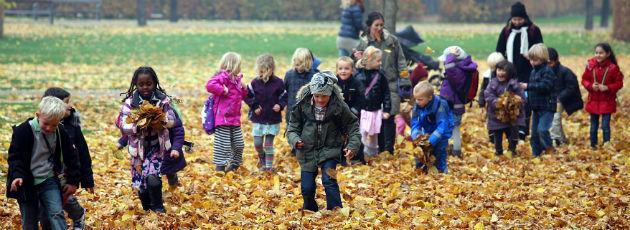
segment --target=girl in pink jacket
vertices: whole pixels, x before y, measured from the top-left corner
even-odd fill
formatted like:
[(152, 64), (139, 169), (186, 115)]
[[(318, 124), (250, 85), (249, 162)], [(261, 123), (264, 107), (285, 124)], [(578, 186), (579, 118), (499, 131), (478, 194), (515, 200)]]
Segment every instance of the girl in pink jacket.
[(241, 66), (241, 58), (239, 54), (232, 52), (228, 52), (222, 56), (219, 66), (220, 70), (207, 82), (206, 87), (207, 91), (213, 95), (214, 100), (213, 111), (215, 111), (215, 126), (214, 151), (213, 162), (216, 166), (216, 171), (234, 171), (242, 164), (242, 155), (244, 147), (243, 137), (240, 120), (241, 112), (241, 102), (247, 97), (247, 89), (245, 85), (242, 81)]

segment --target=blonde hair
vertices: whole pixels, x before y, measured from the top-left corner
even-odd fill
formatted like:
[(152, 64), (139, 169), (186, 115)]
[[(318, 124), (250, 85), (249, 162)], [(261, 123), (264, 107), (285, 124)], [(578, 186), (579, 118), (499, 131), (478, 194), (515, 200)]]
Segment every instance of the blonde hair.
[(532, 46), (527, 53), (527, 54), (530, 59), (534, 59), (539, 60), (543, 62), (548, 62), (549, 60), (549, 55), (547, 47), (542, 43), (539, 43)]
[(340, 67), (339, 66), (339, 62), (342, 62), (349, 63), (352, 68), (354, 64), (354, 62), (350, 57), (346, 56), (343, 56), (338, 58), (336, 64), (336, 68)]
[(349, 7), (356, 3), (356, 0), (341, 0), (341, 8), (344, 9)]
[(311, 69), (313, 64), (313, 58), (310, 50), (306, 48), (297, 48), (294, 53), (292, 57), (292, 66), (297, 69), (305, 71), (307, 71)]
[(362, 69), (366, 67), (368, 61), (370, 61), (374, 56), (377, 53), (382, 55), (382, 51), (379, 49), (373, 46), (368, 46), (363, 53), (363, 54), (362, 58), (358, 60), (356, 64), (356, 68)]
[(497, 52), (492, 52), (487, 58), (487, 62), (491, 70), (497, 69), (496, 68), (497, 63), (501, 62), (501, 61), (505, 60), (505, 59), (501, 53)]
[(264, 80), (268, 80), (270, 76), (274, 75), (275, 66), (275, 62), (273, 56), (269, 54), (264, 54), (257, 57), (255, 65), (255, 70), (256, 74)]
[(57, 121), (59, 121), (64, 118), (67, 109), (66, 106), (65, 102), (58, 98), (53, 96), (47, 96), (43, 98), (39, 104), (39, 111), (38, 109), (39, 114)]
[(235, 76), (241, 73), (241, 57), (238, 53), (232, 52), (226, 52), (222, 57), (219, 63), (219, 68), (220, 70), (224, 70), (228, 72), (232, 75)]
[(434, 90), (433, 86), (429, 81), (425, 80), (418, 83), (413, 89), (413, 91), (414, 97), (419, 96), (427, 96), (432, 95), (434, 94)]

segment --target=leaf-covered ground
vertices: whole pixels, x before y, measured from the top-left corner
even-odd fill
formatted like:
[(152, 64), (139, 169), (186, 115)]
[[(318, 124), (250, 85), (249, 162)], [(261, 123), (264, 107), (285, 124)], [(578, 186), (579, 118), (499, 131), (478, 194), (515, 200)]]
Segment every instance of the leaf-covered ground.
[[(71, 62), (64, 63), (16, 60), (0, 65), (0, 137), (0, 180), (5, 181), (7, 169), (6, 156), (11, 134), (10, 124), (16, 124), (33, 115), (37, 100), (46, 87), (63, 86), (74, 93), (72, 100), (82, 114), (84, 131), (91, 151), (96, 184), (96, 194), (90, 194), (80, 188), (78, 198), (82, 205), (88, 209), (87, 221), (88, 227), (105, 229), (244, 228), (294, 229), (355, 228), (475, 228), (579, 228), (598, 229), (615, 228), (626, 229), (630, 227), (630, 128), (630, 91), (627, 86), (620, 92), (618, 112), (612, 116), (612, 142), (595, 151), (588, 147), (589, 115), (583, 111), (565, 119), (565, 128), (571, 144), (558, 148), (558, 154), (532, 159), (528, 141), (518, 146), (519, 157), (495, 157), (493, 147), (487, 140), (487, 132), (478, 108), (473, 108), (464, 116), (463, 138), (465, 158), (448, 158), (449, 174), (422, 174), (414, 170), (411, 156), (405, 149), (392, 155), (382, 154), (365, 166), (342, 167), (337, 169), (337, 177), (342, 191), (343, 209), (316, 213), (302, 212), (299, 182), (299, 166), (291, 155), (285, 138), (281, 135), (275, 140), (276, 154), (273, 174), (261, 173), (256, 168), (256, 157), (250, 132), (251, 124), (242, 116), (246, 142), (243, 166), (235, 173), (217, 173), (211, 163), (213, 137), (204, 134), (200, 127), (199, 115), (205, 95), (203, 84), (213, 72), (215, 64), (207, 60), (192, 60), (180, 63), (169, 63), (161, 56), (156, 56), (156, 66), (161, 82), (169, 93), (180, 97), (188, 139), (196, 144), (194, 152), (186, 155), (189, 165), (180, 175), (181, 187), (163, 189), (167, 214), (144, 213), (134, 192), (130, 189), (129, 162), (125, 152), (114, 150), (119, 132), (112, 123), (120, 107), (119, 93), (126, 90), (134, 68), (146, 62), (132, 60), (125, 64), (101, 63), (86, 64)], [(4, 229), (20, 228), (20, 217), (17, 203), (0, 194), (0, 227)], [(83, 33), (71, 22), (48, 32), (41, 26), (34, 26), (27, 31), (7, 32), (13, 36), (33, 37), (38, 32), (63, 34)], [(588, 55), (562, 57), (562, 62), (580, 75)], [(130, 25), (108, 22), (104, 25), (112, 33), (138, 33)], [(279, 63), (276, 73), (281, 76), (288, 67), (289, 56), (282, 54), (275, 56)], [(625, 76), (630, 75), (630, 60), (625, 52), (618, 55)], [(251, 80), (254, 56), (247, 56), (243, 68), (247, 78)], [(323, 189), (318, 181), (317, 200), (321, 208), (326, 209)], [(324, 59), (321, 69), (334, 68), (333, 57)], [(293, 24), (278, 28), (289, 35)], [(487, 30), (477, 27), (470, 29), (480, 33)], [(252, 28), (244, 28), (245, 33), (254, 33)], [(178, 28), (177, 33), (185, 33), (186, 28)], [(5, 194), (5, 187), (0, 185), (0, 193)], [(326, 33), (336, 29), (324, 27)], [(273, 33), (264, 29), (258, 33)], [(484, 71), (486, 62), (480, 61)], [(4, 58), (12, 53), (1, 53)], [(296, 27), (306, 30), (301, 24)]]

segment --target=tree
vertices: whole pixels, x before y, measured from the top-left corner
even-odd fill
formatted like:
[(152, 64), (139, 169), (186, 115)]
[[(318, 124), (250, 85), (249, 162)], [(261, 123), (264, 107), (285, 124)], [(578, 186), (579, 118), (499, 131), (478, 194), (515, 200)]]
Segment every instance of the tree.
[(179, 18), (178, 19), (177, 8), (177, 0), (170, 0), (170, 21), (173, 22), (177, 22)]
[(4, 15), (4, 6), (1, 2), (0, 4), (0, 38), (4, 37), (3, 36), (3, 31)]
[(396, 17), (398, 9), (398, 0), (383, 0), (383, 11), (385, 19), (385, 28), (392, 33), (396, 33)]
[(600, 26), (603, 27), (608, 27), (609, 16), (610, 12), (610, 0), (603, 0), (602, 5), (601, 13), (601, 17)]
[(585, 29), (588, 30), (592, 30), (593, 28), (593, 16), (594, 12), (593, 5), (593, 0), (586, 0), (585, 4), (586, 14)]
[(630, 25), (627, 21), (627, 15), (630, 15), (630, 1), (624, 0), (613, 0), (613, 38), (627, 42), (630, 41)]
[(146, 8), (145, 1), (143, 0), (137, 0), (137, 6), (136, 4), (137, 9), (136, 16), (137, 16), (138, 26), (145, 26), (147, 25), (146, 12)]

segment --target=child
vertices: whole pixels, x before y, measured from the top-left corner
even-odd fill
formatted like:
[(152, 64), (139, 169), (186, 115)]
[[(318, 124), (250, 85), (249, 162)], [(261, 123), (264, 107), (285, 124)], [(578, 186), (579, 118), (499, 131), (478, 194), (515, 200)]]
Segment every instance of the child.
[(379, 142), (378, 135), (381, 131), (382, 120), (389, 119), (391, 108), (391, 99), (387, 80), (381, 67), (382, 50), (369, 45), (365, 50), (361, 59), (358, 60), (356, 65), (357, 69), (357, 73), (356, 78), (366, 87), (363, 93), (364, 97), (364, 105), (360, 115), (360, 125), (361, 141), (364, 146), (364, 153), (368, 157), (373, 157), (379, 153)]
[(576, 75), (571, 70), (560, 64), (558, 52), (553, 48), (548, 48), (549, 55), (550, 59), (549, 66), (556, 76), (555, 87), (554, 91), (557, 93), (557, 110), (553, 118), (550, 134), (555, 146), (558, 146), (567, 143), (567, 138), (563, 130), (562, 123), (562, 112), (566, 111), (569, 116), (573, 113), (583, 108), (583, 103)]
[[(13, 127), (13, 132), (8, 152), (8, 170), (6, 187), (7, 197), (16, 199), (19, 205), (21, 216), (22, 229), (38, 229), (39, 208), (43, 209), (47, 216), (53, 229), (66, 229), (66, 224), (63, 212), (62, 205), (66, 198), (74, 194), (81, 180), (79, 160), (71, 138), (60, 123), (67, 112), (67, 106), (62, 100), (55, 97), (47, 96), (42, 99), (35, 118), (31, 118), (17, 126)], [(65, 184), (62, 189), (59, 178), (55, 176), (60, 174), (65, 166)]]
[[(485, 100), (485, 91), (488, 85), (496, 76), (496, 64), (504, 60), (505, 60), (502, 54), (498, 52), (493, 52), (488, 56), (487, 61), (489, 68), (483, 75), (483, 79), (481, 88), (478, 97), (478, 103), (481, 110), (481, 114), (484, 119), (487, 119), (489, 115), (486, 114), (487, 106)], [(494, 143), (494, 135), (493, 137), (494, 132), (488, 130), (489, 140), (492, 143)]]
[(215, 118), (215, 124), (214, 153), (213, 162), (216, 166), (216, 171), (236, 171), (242, 162), (242, 156), (244, 145), (240, 119), (241, 113), (241, 103), (247, 96), (248, 92), (246, 86), (242, 81), (241, 66), (241, 56), (233, 52), (228, 52), (223, 55), (219, 64), (219, 71), (206, 83), (206, 90), (210, 93), (214, 95), (214, 100), (213, 111), (216, 111)]
[[(428, 140), (434, 151), (433, 153), (436, 159), (434, 164), (437, 170), (442, 173), (448, 173), (446, 160), (447, 156), (446, 149), (448, 145), (448, 139), (452, 136), (452, 132), (454, 127), (453, 115), (446, 100), (438, 96), (434, 96), (433, 86), (427, 81), (423, 81), (414, 86), (413, 93), (416, 104), (413, 109), (411, 123), (411, 137), (415, 140), (419, 135), (430, 134)], [(416, 168), (419, 169), (425, 167), (416, 157)]]
[(292, 109), (296, 102), (296, 98), (298, 90), (303, 86), (309, 83), (315, 71), (311, 69), (313, 68), (313, 58), (310, 50), (303, 48), (297, 48), (294, 53), (292, 57), (292, 68), (288, 71), (286, 73), (284, 77), (284, 83), (288, 98), (287, 109), (285, 120), (286, 120), (287, 124), (290, 122), (290, 117)]
[(477, 69), (477, 64), (472, 59), (461, 47), (456, 46), (452, 46), (445, 49), (439, 60), (444, 61), (445, 75), (445, 79), (442, 84), (440, 91), (440, 96), (447, 100), (452, 111), (453, 110), (455, 126), (453, 130), (453, 155), (460, 157), (462, 157), (461, 143), (461, 123), (462, 117), (465, 112), (465, 97), (466, 89), (464, 89), (466, 78)]
[[(156, 72), (150, 67), (139, 67), (134, 73), (130, 86), (125, 94), (124, 103), (120, 110), (121, 118), (121, 132), (128, 137), (128, 150), (131, 160), (132, 189), (138, 189), (138, 195), (144, 210), (149, 210), (161, 213), (166, 211), (163, 204), (162, 191), (161, 169), (165, 155), (170, 153), (170, 157), (177, 158), (180, 152), (172, 148), (169, 129), (175, 126), (176, 120), (176, 115), (170, 104), (171, 102), (169, 97), (161, 86)], [(139, 128), (137, 123), (131, 123), (127, 122), (127, 118), (146, 101), (164, 111), (165, 117), (165, 121), (163, 126), (159, 128), (154, 128), (150, 126), (145, 128)]]
[(267, 53), (258, 57), (256, 61), (255, 70), (258, 75), (250, 84), (248, 90), (248, 96), (245, 101), (250, 107), (249, 117), (253, 124), (252, 129), (252, 133), (254, 140), (254, 147), (258, 154), (258, 168), (264, 171), (272, 172), (274, 153), (273, 141), (279, 130), (280, 126), (279, 124), (282, 120), (281, 112), (288, 102), (283, 80), (274, 75), (275, 65), (273, 57)]
[[(484, 93), (485, 97), (485, 102), (487, 102), (488, 114), (487, 126), (493, 137), (493, 142), (495, 146), (495, 155), (503, 155), (503, 149), (502, 138), (504, 134), (507, 136), (509, 147), (509, 151), (514, 155), (516, 155), (516, 148), (519, 138), (518, 134), (519, 126), (525, 125), (524, 103), (523, 105), (524, 92), (520, 87), (518, 81), (515, 67), (509, 62), (504, 60), (496, 64), (496, 77), (492, 78)], [(521, 104), (517, 120), (506, 122), (499, 120), (497, 116), (497, 100), (506, 92), (510, 92), (515, 94)]]
[[(66, 112), (61, 122), (70, 139), (71, 139), (77, 151), (79, 159), (81, 176), (80, 185), (89, 192), (93, 194), (94, 192), (94, 183), (91, 159), (86, 141), (81, 129), (81, 123), (79, 113), (73, 106), (70, 100), (72, 95), (67, 91), (61, 88), (53, 87), (46, 90), (43, 97), (51, 96), (63, 100), (66, 105)], [(85, 217), (85, 210), (79, 203), (75, 196), (71, 194), (63, 207), (63, 209), (68, 213), (68, 217), (73, 220), (73, 229), (84, 229), (85, 225), (84, 221)], [(50, 223), (44, 212), (40, 212), (40, 221), (43, 229), (51, 229)], [(61, 182), (65, 182), (62, 178)], [(64, 183), (60, 184), (64, 187)]]
[[(342, 206), (340, 193), (335, 174), (335, 168), (340, 161), (342, 150), (348, 160), (356, 153), (359, 147), (359, 134), (357, 120), (343, 100), (340, 89), (335, 84), (337, 80), (332, 72), (326, 71), (315, 74), (309, 84), (299, 89), (296, 105), (292, 112), (291, 119), (287, 128), (287, 141), (297, 151), (296, 156), (301, 168), (301, 189), (304, 202), (303, 209), (314, 211), (318, 211), (318, 206), (315, 200), (316, 185), (315, 180), (319, 168), (321, 168), (323, 185), (326, 193), (327, 209), (331, 210)], [(339, 137), (348, 135), (347, 144)]]
[(599, 117), (602, 116), (602, 122), (603, 142), (609, 142), (611, 134), (610, 125), (611, 114), (616, 112), (616, 94), (623, 86), (623, 76), (618, 66), (616, 57), (611, 47), (608, 43), (600, 43), (595, 46), (595, 56), (589, 60), (586, 68), (582, 76), (582, 84), (589, 93), (585, 110), (591, 114), (590, 139), (591, 148), (595, 149), (597, 145), (597, 131), (599, 124)]
[[(365, 97), (363, 94), (365, 92), (365, 88), (363, 84), (353, 75), (353, 69), (354, 61), (349, 57), (344, 56), (339, 58), (338, 59), (336, 65), (336, 73), (338, 80), (337, 84), (342, 91), (343, 97), (344, 102), (347, 104), (351, 111), (355, 116), (360, 117), (360, 113), (364, 105), (364, 101)], [(358, 151), (352, 160), (351, 164), (359, 163), (366, 164), (363, 154), (362, 147), (360, 147)]]
[(521, 87), (527, 91), (527, 103), (532, 111), (531, 138), (530, 142), (533, 155), (538, 158), (544, 151), (548, 153), (554, 153), (555, 149), (553, 147), (549, 131), (551, 126), (553, 117), (556, 107), (556, 98), (554, 95), (554, 82), (555, 76), (553, 72), (547, 65), (549, 58), (548, 49), (543, 43), (533, 45), (528, 52), (528, 56), (533, 69), (528, 83), (520, 83)]

